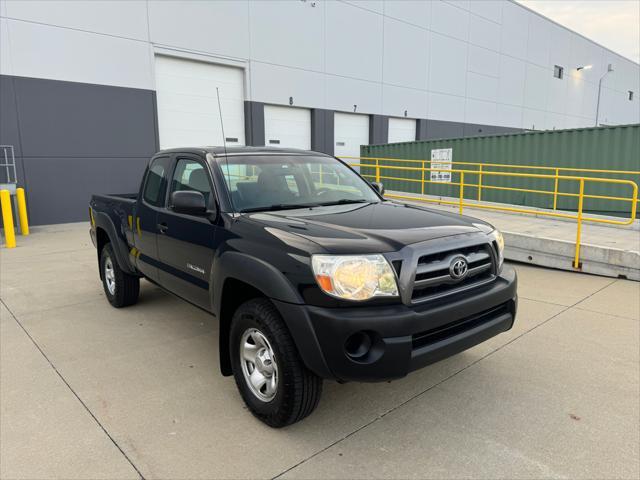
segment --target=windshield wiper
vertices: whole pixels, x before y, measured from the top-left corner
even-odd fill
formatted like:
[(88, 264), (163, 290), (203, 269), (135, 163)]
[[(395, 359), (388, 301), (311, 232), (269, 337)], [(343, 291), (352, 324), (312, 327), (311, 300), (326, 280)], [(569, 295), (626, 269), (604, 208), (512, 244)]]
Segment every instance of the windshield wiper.
[(275, 204), (267, 206), (253, 207), (239, 210), (240, 213), (256, 212), (263, 211), (273, 211), (294, 209), (307, 208), (318, 206), (318, 204), (314, 203), (310, 203), (306, 204)]
[(339, 200), (333, 201), (331, 202), (319, 203), (318, 206), (323, 206), (340, 205), (345, 204), (366, 203), (375, 203), (373, 202), (368, 200), (362, 199), (341, 199)]

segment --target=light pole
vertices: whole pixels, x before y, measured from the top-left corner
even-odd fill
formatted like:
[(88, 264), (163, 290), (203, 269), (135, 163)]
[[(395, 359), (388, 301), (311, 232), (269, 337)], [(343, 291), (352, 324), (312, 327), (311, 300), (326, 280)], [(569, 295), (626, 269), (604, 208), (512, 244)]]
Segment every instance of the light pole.
[[(605, 76), (609, 73), (614, 71), (611, 63), (609, 63), (607, 67), (607, 71), (600, 77), (598, 89), (596, 112), (595, 126), (597, 127), (599, 124), (599, 112), (600, 104), (601, 92), (602, 82)], [(578, 68), (579, 71), (582, 68)]]

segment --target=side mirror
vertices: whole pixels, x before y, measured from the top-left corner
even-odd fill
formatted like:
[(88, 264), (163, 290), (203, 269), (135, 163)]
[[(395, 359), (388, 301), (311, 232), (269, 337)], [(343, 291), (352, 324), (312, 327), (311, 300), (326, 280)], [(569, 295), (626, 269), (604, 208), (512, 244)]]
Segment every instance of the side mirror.
[(171, 207), (175, 212), (180, 213), (194, 215), (204, 215), (207, 211), (204, 195), (200, 192), (194, 191), (177, 191), (171, 194)]
[(385, 191), (384, 185), (380, 182), (371, 182), (371, 184), (376, 191), (381, 195), (384, 195)]

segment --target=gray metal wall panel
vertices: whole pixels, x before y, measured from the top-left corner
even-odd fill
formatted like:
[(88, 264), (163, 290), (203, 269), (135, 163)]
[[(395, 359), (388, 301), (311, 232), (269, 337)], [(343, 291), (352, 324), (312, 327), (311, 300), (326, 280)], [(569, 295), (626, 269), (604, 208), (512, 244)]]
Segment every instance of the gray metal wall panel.
[(88, 204), (91, 194), (129, 193), (137, 191), (148, 159), (137, 157), (103, 158), (64, 158), (38, 157), (40, 158), (24, 158), (25, 171), (28, 181), (27, 200), (29, 207), (30, 223), (36, 225), (84, 221), (88, 221)]
[[(21, 185), (25, 185), (24, 170), (22, 160), (22, 153), (18, 120), (18, 113), (16, 103), (14, 84), (14, 79), (11, 77), (0, 75), (0, 145), (10, 145), (14, 147), (14, 151), (16, 166), (16, 173), (18, 181)], [(0, 183), (8, 181), (5, 167), (0, 167)], [(4, 163), (4, 157), (0, 157), (0, 163)]]
[(388, 117), (380, 115), (371, 115), (370, 117), (369, 128), (370, 132), (369, 137), (370, 144), (382, 144), (388, 142), (388, 131), (389, 121)]
[(319, 109), (311, 109), (311, 149), (316, 151), (334, 155), (334, 112), (329, 110)]
[(265, 142), (264, 104), (260, 102), (248, 101), (244, 101), (245, 123), (245, 144), (251, 146), (264, 146)]
[(427, 128), (428, 122), (426, 119), (419, 119), (417, 120), (416, 121), (416, 140), (423, 140), (428, 138), (428, 132)]
[(66, 157), (149, 156), (155, 153), (154, 92), (146, 90), (19, 77), (14, 77), (24, 157)]
[(453, 138), (464, 136), (464, 124), (459, 122), (454, 122), (434, 120), (427, 120), (427, 137), (423, 139)]
[(151, 155), (157, 151), (158, 138), (155, 105), (155, 91), (8, 76), (0, 76), (0, 143), (14, 145), (17, 149), (18, 181), (26, 190), (30, 222), (35, 225), (86, 220), (87, 203), (90, 193), (132, 192), (137, 190), (143, 169)]

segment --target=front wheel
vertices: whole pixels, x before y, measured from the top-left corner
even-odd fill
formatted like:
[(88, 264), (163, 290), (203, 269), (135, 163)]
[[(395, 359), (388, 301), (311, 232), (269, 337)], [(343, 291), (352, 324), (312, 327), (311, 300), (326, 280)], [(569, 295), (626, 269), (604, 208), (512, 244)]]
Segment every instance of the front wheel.
[(114, 254), (111, 244), (109, 242), (102, 250), (100, 258), (100, 269), (104, 290), (108, 300), (114, 307), (119, 308), (135, 304), (137, 302), (139, 294), (139, 277), (128, 274), (121, 269)]
[(236, 383), (245, 403), (254, 415), (269, 426), (279, 428), (292, 424), (308, 416), (316, 407), (320, 399), (323, 380), (307, 369), (300, 357), (294, 342), (281, 316), (271, 302), (263, 298), (251, 300), (241, 305), (236, 311), (232, 320), (230, 339), (230, 347), (233, 371)]

